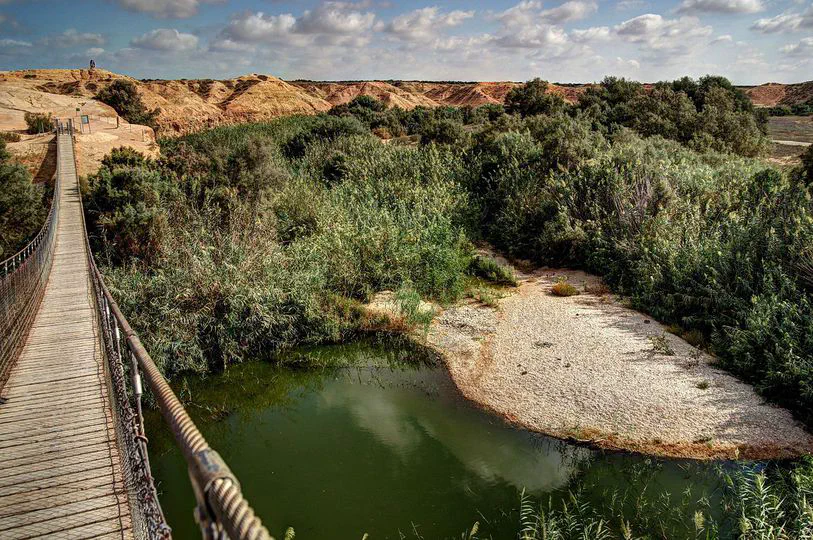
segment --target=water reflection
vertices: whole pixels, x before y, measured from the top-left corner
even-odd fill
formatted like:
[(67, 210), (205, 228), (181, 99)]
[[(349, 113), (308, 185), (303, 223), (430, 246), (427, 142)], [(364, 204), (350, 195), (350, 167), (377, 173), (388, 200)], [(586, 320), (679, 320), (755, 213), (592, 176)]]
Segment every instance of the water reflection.
[[(411, 349), (362, 343), (307, 352), (327, 364), (336, 354), (355, 368), (296, 371), (259, 362), (233, 367), (223, 375), (177, 382), (176, 387), (189, 403), (188, 409), (212, 446), (220, 452), (241, 481), (244, 492), (275, 536), (282, 537), (287, 526), (295, 527), (298, 539), (359, 539), (365, 531), (374, 539), (415, 537), (414, 530), (425, 538), (454, 538), (476, 521), (494, 538), (515, 537), (518, 494), (523, 488), (538, 498), (565, 498), (572, 479), (589, 479), (596, 489), (590, 496), (600, 501), (610, 490), (640, 484), (635, 490), (643, 493), (655, 486), (667, 486), (674, 494), (697, 482), (695, 474), (690, 481), (675, 462), (653, 464), (634, 456), (600, 453), (516, 429), (462, 399), (445, 371), (416, 360)], [(199, 535), (190, 513), (194, 502), (184, 462), (157, 414), (147, 418), (153, 471), (160, 484), (161, 501), (176, 538), (193, 538)]]
[(507, 483), (520, 490), (548, 491), (564, 486), (580, 463), (591, 455), (590, 451), (512, 428), (463, 401), (442, 371), (422, 369), (405, 375), (386, 369), (359, 369), (337, 373), (336, 381), (345, 381), (351, 384), (330, 384), (320, 393), (319, 402), (321, 408), (340, 408), (349, 411), (359, 429), (372, 435), (379, 442), (387, 446), (406, 463), (412, 453), (421, 451), (421, 446), (427, 438), (434, 440), (454, 456), (467, 470), (489, 484)]

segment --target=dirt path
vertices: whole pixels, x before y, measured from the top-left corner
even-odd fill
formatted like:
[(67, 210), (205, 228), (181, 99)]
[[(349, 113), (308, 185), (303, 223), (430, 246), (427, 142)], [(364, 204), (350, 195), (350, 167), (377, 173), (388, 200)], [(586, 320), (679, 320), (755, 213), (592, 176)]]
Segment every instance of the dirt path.
[[(499, 301), (499, 310), (471, 303), (447, 310), (435, 319), (427, 339), (441, 353), (457, 385), (466, 396), (512, 421), (533, 430), (560, 437), (586, 441), (607, 448), (632, 450), (667, 456), (702, 458), (760, 458), (789, 457), (813, 451), (813, 438), (786, 410), (766, 404), (749, 386), (711, 365), (713, 358), (666, 331), (663, 326), (640, 313), (623, 307), (611, 297), (584, 292), (585, 285), (598, 280), (581, 272), (540, 270), (524, 278), (514, 294)], [(566, 298), (552, 296), (549, 289), (562, 274), (582, 293)]]

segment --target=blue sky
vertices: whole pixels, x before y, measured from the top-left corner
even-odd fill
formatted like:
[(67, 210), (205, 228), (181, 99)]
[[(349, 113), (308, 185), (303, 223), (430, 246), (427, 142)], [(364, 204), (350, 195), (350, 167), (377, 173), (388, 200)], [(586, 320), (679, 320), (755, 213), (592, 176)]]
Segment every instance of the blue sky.
[(454, 0), (432, 2), (373, 0), (354, 1), (185, 0), (0, 0), (0, 69), (84, 67), (92, 56), (102, 68), (142, 78), (224, 78), (254, 72), (282, 77), (325, 79), (525, 80), (537, 76), (559, 82), (589, 82), (609, 74), (650, 81), (712, 73), (726, 75), (738, 84), (813, 80), (813, 0), (644, 0), (490, 1), (477, 3)]

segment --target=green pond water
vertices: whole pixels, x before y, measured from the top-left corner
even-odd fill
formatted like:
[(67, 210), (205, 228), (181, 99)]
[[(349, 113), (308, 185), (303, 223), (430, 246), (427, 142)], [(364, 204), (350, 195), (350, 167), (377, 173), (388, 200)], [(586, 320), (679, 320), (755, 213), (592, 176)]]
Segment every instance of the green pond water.
[[(520, 494), (523, 489), (540, 500), (557, 504), (575, 485), (584, 485), (582, 498), (602, 502), (615, 490), (643, 493), (655, 510), (664, 491), (680, 499), (688, 488), (696, 500), (708, 493), (713, 506), (716, 480), (712, 465), (597, 451), (544, 437), (516, 428), (462, 399), (446, 372), (410, 347), (378, 343), (359, 343), (293, 353), (326, 366), (339, 360), (351, 367), (302, 370), (276, 367), (261, 361), (230, 367), (224, 374), (178, 381), (173, 385), (212, 447), (219, 451), (240, 480), (244, 492), (273, 535), (281, 539), (287, 526), (295, 529), (297, 539), (359, 539), (368, 532), (370, 540), (408, 538), (457, 538), (476, 522), (492, 538), (516, 538)], [(176, 539), (200, 537), (191, 510), (195, 504), (184, 461), (159, 417), (150, 411), (147, 421), (153, 472), (158, 482), (160, 500)]]

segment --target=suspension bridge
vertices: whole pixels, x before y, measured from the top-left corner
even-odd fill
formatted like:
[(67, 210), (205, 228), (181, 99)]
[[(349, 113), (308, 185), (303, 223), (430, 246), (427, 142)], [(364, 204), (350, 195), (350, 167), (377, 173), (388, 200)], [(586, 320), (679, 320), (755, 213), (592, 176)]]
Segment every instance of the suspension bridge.
[(191, 510), (204, 538), (270, 539), (269, 533), (243, 497), (239, 483), (218, 454), (209, 447), (122, 314), (105, 285), (89, 247), (76, 168), (74, 129), (71, 120), (55, 124), (58, 163), (50, 211), (41, 230), (27, 246), (0, 264), (0, 537), (4, 540), (38, 538), (171, 538), (171, 529), (165, 520), (149, 465), (148, 446), (141, 411), (142, 393), (150, 391), (186, 460), (198, 506)]

